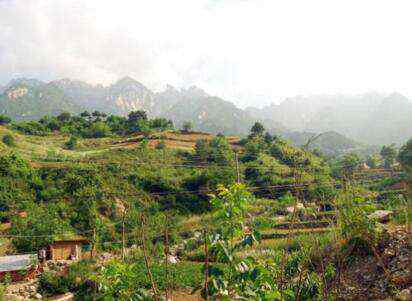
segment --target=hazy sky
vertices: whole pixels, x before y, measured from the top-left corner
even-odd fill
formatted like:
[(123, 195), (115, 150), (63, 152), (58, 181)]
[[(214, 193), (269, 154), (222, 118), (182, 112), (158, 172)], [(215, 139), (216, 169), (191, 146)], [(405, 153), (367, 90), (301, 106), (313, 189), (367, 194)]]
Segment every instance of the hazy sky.
[(107, 84), (128, 74), (152, 89), (159, 90), (169, 84), (179, 87), (197, 85), (212, 94), (221, 96), (242, 106), (276, 102), (286, 96), (323, 93), (362, 93), (368, 91), (399, 92), (412, 97), (412, 0), (250, 0), (163, 0), (122, 0), (0, 0), (0, 85), (15, 77), (34, 77), (46, 80), (66, 77)]

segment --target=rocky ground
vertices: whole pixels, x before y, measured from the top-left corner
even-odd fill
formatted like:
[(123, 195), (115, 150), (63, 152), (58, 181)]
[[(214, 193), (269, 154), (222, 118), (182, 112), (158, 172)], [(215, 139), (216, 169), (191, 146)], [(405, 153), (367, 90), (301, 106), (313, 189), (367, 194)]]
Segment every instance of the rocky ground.
[[(34, 279), (26, 282), (15, 283), (7, 286), (4, 293), (4, 301), (12, 301), (35, 300), (42, 300), (43, 296), (38, 292), (38, 279)], [(48, 261), (44, 269), (46, 271), (53, 271), (57, 273), (62, 272), (66, 269), (71, 262), (69, 261)]]
[(412, 300), (412, 276), (411, 272), (412, 268), (411, 259), (412, 257), (411, 232), (404, 227), (399, 226), (391, 229), (387, 229), (389, 235), (377, 252), (377, 254), (356, 258), (345, 271), (344, 276), (344, 285), (341, 287), (339, 299), (344, 300)]
[(37, 292), (37, 289), (38, 285), (36, 280), (35, 280), (27, 282), (13, 284), (8, 286), (4, 294), (4, 300), (8, 301), (8, 300), (12, 301), (29, 300), (40, 300), (42, 299), (42, 295)]

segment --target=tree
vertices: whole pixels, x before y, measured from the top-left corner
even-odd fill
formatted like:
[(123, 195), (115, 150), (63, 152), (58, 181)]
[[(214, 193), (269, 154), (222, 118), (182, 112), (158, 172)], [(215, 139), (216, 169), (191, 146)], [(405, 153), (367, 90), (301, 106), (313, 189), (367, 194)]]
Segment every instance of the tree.
[(412, 172), (412, 138), (410, 139), (409, 139), (407, 143), (401, 147), (401, 148), (398, 155), (398, 159), (404, 169), (409, 172)]
[(60, 125), (59, 121), (55, 118), (51, 118), (47, 124), (47, 129), (48, 127), (51, 131), (55, 131), (60, 130)]
[(142, 132), (146, 132), (146, 133), (150, 130), (147, 118), (147, 115), (145, 111), (140, 110), (138, 111), (133, 111), (129, 113), (127, 123), (127, 130), (129, 133)]
[(263, 134), (265, 130), (264, 126), (259, 122), (255, 122), (255, 123), (252, 127), (250, 131), (251, 135), (251, 136), (256, 137), (254, 136), (259, 136), (263, 135)]
[(15, 144), (14, 138), (11, 134), (7, 134), (5, 135), (4, 135), (2, 139), (3, 143), (9, 146), (14, 146)]
[(208, 152), (209, 150), (209, 161), (220, 164), (228, 164), (233, 161), (235, 157), (232, 149), (228, 141), (224, 136), (219, 136), (221, 137), (215, 136), (209, 143)]
[(82, 118), (89, 119), (91, 115), (90, 114), (88, 111), (85, 111), (80, 114), (80, 115)]
[(94, 116), (94, 121), (100, 121), (104, 118), (108, 116), (104, 113), (96, 110), (91, 114), (93, 118)]
[(164, 118), (155, 118), (150, 121), (150, 127), (155, 129), (165, 131), (163, 130), (173, 129), (173, 122)]
[(80, 167), (71, 171), (71, 172), (67, 177), (67, 181), (66, 192), (70, 194), (73, 198), (72, 206), (76, 208), (75, 213), (72, 219), (75, 224), (76, 228), (82, 231), (87, 231), (87, 235), (94, 247), (98, 240), (98, 231), (102, 224), (99, 213), (99, 205), (103, 197), (102, 188), (102, 177), (99, 172), (95, 167), (88, 167), (86, 168)]
[(159, 141), (156, 145), (156, 149), (161, 150), (167, 149), (166, 148), (166, 144), (164, 140), (163, 139)]
[(127, 119), (124, 117), (117, 116), (113, 115), (110, 115), (106, 120), (106, 124), (110, 127), (112, 132), (113, 132), (120, 135), (124, 135), (127, 131)]
[(135, 122), (141, 120), (145, 120), (146, 122), (147, 118), (148, 120), (146, 112), (142, 110), (137, 110), (139, 111), (131, 111), (128, 115), (128, 121), (131, 122)]
[(391, 168), (392, 164), (393, 165), (397, 155), (397, 152), (394, 144), (392, 144), (388, 146), (383, 146), (380, 153), (382, 157), (384, 160), (384, 167), (387, 168)]
[(266, 146), (263, 139), (261, 137), (257, 136), (254, 137), (250, 137), (245, 145), (245, 151), (242, 160), (245, 162), (252, 161), (257, 159), (260, 153), (264, 151)]
[(71, 136), (70, 138), (65, 144), (66, 149), (73, 150), (77, 145), (77, 138), (75, 136)]
[(89, 137), (96, 138), (100, 138), (108, 136), (110, 133), (110, 128), (106, 123), (99, 121), (94, 123), (90, 126), (87, 136)]
[[(212, 219), (213, 223), (216, 227), (215, 232), (207, 239), (211, 249), (219, 261), (227, 264), (224, 271), (220, 265), (210, 269), (208, 291), (201, 293), (216, 296), (228, 296), (227, 300), (232, 300), (231, 296), (237, 296), (245, 300), (251, 299), (262, 300), (273, 300), (275, 299), (259, 296), (259, 292), (264, 285), (261, 283), (256, 283), (260, 275), (258, 270), (253, 271), (255, 262), (251, 260), (242, 258), (239, 254), (239, 250), (253, 245), (259, 241), (260, 233), (246, 225), (248, 210), (248, 205), (254, 200), (252, 195), (243, 184), (235, 184), (227, 188), (223, 187), (219, 187), (219, 193), (213, 198), (211, 202), (214, 208)], [(249, 270), (256, 277), (248, 277)], [(254, 298), (249, 294), (251, 290), (252, 287), (253, 292)], [(273, 287), (269, 285), (264, 290)]]
[(204, 161), (204, 162), (208, 160), (209, 152), (209, 148), (208, 141), (204, 139), (199, 139), (196, 141), (195, 148), (195, 152), (196, 156), (199, 161)]
[(191, 121), (187, 121), (183, 123), (182, 128), (182, 132), (186, 133), (190, 133), (188, 132), (192, 131), (193, 127), (193, 123)]
[(357, 169), (359, 168), (361, 161), (358, 155), (354, 153), (350, 153), (348, 154), (347, 154), (340, 160), (339, 165), (340, 168), (343, 173), (347, 176), (352, 176)]
[(9, 123), (11, 122), (11, 118), (5, 115), (1, 114), (0, 115), (0, 125), (10, 124)]
[(379, 159), (374, 155), (369, 155), (366, 159), (366, 164), (371, 168), (376, 168), (379, 164)]
[(264, 136), (264, 140), (267, 144), (271, 144), (275, 139), (274, 135), (273, 137), (269, 132), (266, 132)]
[[(53, 240), (54, 236), (58, 236), (63, 233), (67, 234), (72, 233), (74, 234), (74, 229), (69, 225), (69, 221), (62, 218), (60, 213), (68, 209), (64, 203), (53, 203), (45, 205), (32, 202), (26, 204), (25, 212), (27, 212), (27, 216), (23, 218), (16, 214), (12, 215), (12, 226), (9, 233), (16, 236), (12, 243), (19, 252), (31, 252), (36, 251), (49, 245)], [(36, 238), (32, 239), (34, 235)]]
[(60, 122), (64, 123), (70, 121), (71, 117), (71, 114), (68, 112), (63, 112), (57, 116), (57, 118)]

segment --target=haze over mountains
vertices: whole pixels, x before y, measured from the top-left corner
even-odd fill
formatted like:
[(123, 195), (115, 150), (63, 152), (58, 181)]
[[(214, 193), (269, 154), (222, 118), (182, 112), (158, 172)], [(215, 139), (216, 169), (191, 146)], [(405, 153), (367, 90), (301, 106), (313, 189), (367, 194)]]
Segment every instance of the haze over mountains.
[(177, 89), (169, 85), (164, 91), (155, 93), (133, 78), (126, 77), (109, 86), (93, 85), (80, 81), (67, 79), (58, 80), (47, 83), (33, 79), (15, 79), (4, 87), (0, 87), (0, 112), (18, 120), (26, 120), (37, 119), (47, 114), (55, 115), (65, 111), (79, 113), (85, 110), (93, 111), (97, 110), (113, 114), (125, 115), (132, 110), (145, 110), (151, 117), (164, 117), (172, 120), (178, 128), (184, 121), (192, 121), (196, 130), (236, 135), (245, 135), (256, 120), (260, 120), (271, 132), (281, 134), (295, 141), (303, 141), (313, 133), (328, 132), (329, 137), (333, 136), (336, 143), (347, 149), (355, 146), (357, 141), (370, 144), (402, 143), (412, 136), (412, 102), (400, 94), (395, 93), (388, 95), (370, 93), (358, 96), (337, 95), (333, 96), (320, 95), (307, 97), (300, 96), (287, 99), (278, 105), (273, 104), (263, 108), (247, 108), (243, 111), (232, 103), (208, 94), (200, 88)]

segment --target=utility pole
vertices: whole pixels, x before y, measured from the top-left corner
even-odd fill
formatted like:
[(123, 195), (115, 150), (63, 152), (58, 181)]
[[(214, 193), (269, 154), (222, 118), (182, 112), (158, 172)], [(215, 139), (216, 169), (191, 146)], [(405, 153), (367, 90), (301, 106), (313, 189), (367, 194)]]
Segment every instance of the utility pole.
[(93, 239), (92, 237), (93, 242), (91, 250), (91, 256), (93, 259), (95, 252), (96, 236), (96, 228), (94, 225), (93, 230)]
[(165, 218), (165, 227), (164, 231), (165, 241), (164, 249), (165, 257), (165, 261), (166, 287), (165, 298), (166, 296), (166, 301), (172, 300), (171, 296), (169, 294), (170, 285), (169, 284), (169, 271), (168, 267), (169, 259), (169, 245), (168, 226), (169, 219), (168, 217), (168, 213), (166, 213)]
[(157, 301), (160, 299), (158, 297), (156, 284), (152, 273), (151, 272), (148, 254), (148, 251), (146, 245), (146, 228), (145, 215), (142, 213), (140, 217), (141, 221), (141, 241), (143, 252), (146, 269), (150, 280), (153, 293), (153, 298), (154, 296), (155, 301)]
[(126, 210), (125, 207), (123, 211), (122, 222), (122, 258), (124, 261), (125, 257), (125, 220), (126, 214)]
[(236, 168), (237, 172), (237, 183), (240, 184), (241, 182), (240, 176), (239, 163), (237, 151), (235, 151)]
[(208, 292), (209, 271), (209, 259), (208, 242), (207, 238), (208, 234), (207, 229), (206, 227), (204, 230), (204, 242), (205, 260), (205, 268), (204, 283), (205, 299), (207, 300), (209, 299)]

